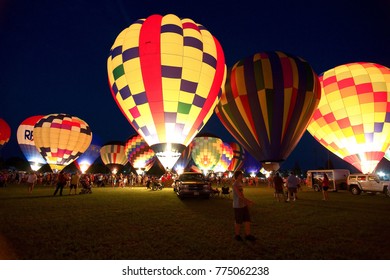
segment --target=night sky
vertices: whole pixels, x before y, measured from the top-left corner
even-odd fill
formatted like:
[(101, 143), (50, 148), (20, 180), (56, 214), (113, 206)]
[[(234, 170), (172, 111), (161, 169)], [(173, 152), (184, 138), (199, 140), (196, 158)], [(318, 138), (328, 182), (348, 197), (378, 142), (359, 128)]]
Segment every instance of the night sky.
[[(89, 124), (93, 132), (105, 141), (117, 140), (124, 141), (135, 132), (120, 111), (110, 93), (107, 78), (106, 62), (112, 44), (119, 33), (139, 18), (145, 18), (152, 14), (164, 15), (172, 13), (182, 18), (189, 18), (205, 26), (220, 42), (224, 50), (227, 66), (231, 67), (236, 61), (258, 52), (279, 50), (299, 56), (309, 62), (317, 74), (342, 64), (361, 61), (372, 62), (390, 67), (390, 0), (359, 1), (357, 6), (354, 1), (343, 0), (335, 1), (279, 1), (237, 1), (234, 6), (230, 2), (214, 0), (202, 1), (138, 1), (112, 0), (55, 0), (0, 0), (0, 51), (1, 73), (0, 78), (1, 106), (0, 115), (11, 127), (11, 139), (1, 152), (2, 157), (22, 156), (16, 140), (16, 131), (20, 123), (29, 116), (56, 113), (68, 113), (81, 118)], [(339, 167), (354, 168), (332, 154), (328, 153), (307, 131), (297, 147), (281, 167), (290, 169), (297, 161), (305, 170), (323, 165), (328, 157)], [(212, 132), (226, 142), (235, 141), (214, 114), (201, 132)]]

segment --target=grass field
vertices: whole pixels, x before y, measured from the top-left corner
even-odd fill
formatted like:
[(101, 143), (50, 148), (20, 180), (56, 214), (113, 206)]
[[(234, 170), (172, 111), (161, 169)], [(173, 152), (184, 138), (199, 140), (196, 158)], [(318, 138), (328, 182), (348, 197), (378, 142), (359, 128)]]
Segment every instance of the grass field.
[(32, 194), (28, 194), (26, 186), (10, 185), (0, 189), (0, 259), (57, 260), (78, 259), (105, 260), (116, 259), (124, 260), (147, 259), (169, 260), (176, 259), (188, 260), (251, 259), (267, 259), (271, 260), (288, 259), (298, 260), (337, 259), (360, 260), (390, 259), (390, 198), (383, 195), (366, 195), (354, 196), (347, 192), (330, 193), (330, 201), (322, 201), (322, 194), (304, 188), (298, 193), (299, 199), (295, 202), (288, 203), (274, 201), (273, 191), (266, 186), (245, 188), (245, 195), (257, 203), (251, 208), (253, 234), (259, 238), (255, 243), (234, 241), (233, 236), (233, 220), (232, 201), (228, 198), (211, 198), (207, 200), (189, 199), (179, 200), (170, 188), (159, 191), (151, 191), (142, 187), (128, 188), (93, 188), (93, 194), (68, 196), (69, 189), (64, 189), (64, 196), (52, 197), (53, 187), (37, 186)]

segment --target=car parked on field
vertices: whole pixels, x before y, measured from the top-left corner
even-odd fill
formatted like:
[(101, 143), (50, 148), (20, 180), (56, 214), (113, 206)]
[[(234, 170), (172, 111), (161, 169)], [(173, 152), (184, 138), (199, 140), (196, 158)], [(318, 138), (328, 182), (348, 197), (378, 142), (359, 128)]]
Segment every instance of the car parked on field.
[(174, 190), (179, 198), (190, 197), (198, 197), (209, 198), (211, 193), (211, 184), (209, 180), (201, 173), (195, 172), (184, 172), (175, 180), (174, 185)]
[(361, 194), (362, 192), (369, 193), (383, 193), (388, 196), (390, 196), (389, 181), (381, 181), (377, 175), (373, 174), (349, 174), (347, 181), (348, 187), (352, 194), (357, 195)]

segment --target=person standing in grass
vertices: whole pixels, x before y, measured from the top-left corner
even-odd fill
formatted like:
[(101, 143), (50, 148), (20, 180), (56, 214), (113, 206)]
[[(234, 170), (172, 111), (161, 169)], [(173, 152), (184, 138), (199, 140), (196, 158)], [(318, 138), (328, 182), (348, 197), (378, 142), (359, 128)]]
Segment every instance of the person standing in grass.
[(279, 202), (280, 202), (280, 197), (284, 197), (283, 183), (284, 183), (282, 178), (281, 177), (278, 172), (277, 172), (273, 178), (273, 184), (275, 191), (274, 190), (276, 200)]
[(60, 196), (62, 196), (63, 189), (67, 182), (68, 178), (66, 174), (65, 174), (63, 170), (59, 173), (58, 177), (56, 189), (53, 195), (54, 196), (56, 195), (59, 190), (60, 192)]
[(300, 183), (300, 181), (296, 176), (294, 172), (290, 172), (290, 174), (287, 179), (288, 197), (286, 201), (291, 201), (289, 200), (295, 201), (296, 199), (296, 195), (299, 183)]
[(70, 188), (69, 195), (73, 194), (72, 193), (72, 189), (74, 189), (74, 193), (76, 196), (77, 192), (77, 189), (79, 185), (80, 181), (80, 176), (79, 172), (75, 172), (77, 173), (72, 174), (70, 182)]
[(32, 192), (37, 181), (37, 174), (36, 176), (35, 172), (30, 172), (30, 173), (27, 178), (28, 190), (29, 193), (33, 193)]
[(251, 241), (255, 241), (256, 239), (251, 233), (251, 221), (250, 217), (249, 208), (254, 202), (250, 200), (245, 197), (243, 191), (243, 173), (240, 171), (236, 171), (234, 174), (234, 178), (235, 180), (233, 184), (233, 204), (235, 220), (234, 230), (235, 234), (235, 238), (238, 242), (243, 240), (240, 234), (241, 229), (241, 225), (244, 224), (245, 239)]
[(323, 200), (328, 200), (329, 198), (328, 194), (329, 184), (329, 179), (326, 173), (324, 173), (324, 177), (322, 182), (322, 186)]

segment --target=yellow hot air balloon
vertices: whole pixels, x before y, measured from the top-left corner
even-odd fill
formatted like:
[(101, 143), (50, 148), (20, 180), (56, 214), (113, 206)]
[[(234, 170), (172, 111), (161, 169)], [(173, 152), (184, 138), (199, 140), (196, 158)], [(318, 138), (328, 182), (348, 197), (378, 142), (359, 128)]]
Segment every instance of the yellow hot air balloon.
[(88, 124), (80, 118), (67, 114), (50, 114), (41, 118), (35, 123), (33, 131), (35, 145), (43, 157), (50, 166), (53, 172), (58, 172), (78, 158), (82, 153), (88, 149), (92, 139), (92, 132)]
[(384, 66), (373, 63), (357, 62), (338, 66), (323, 73), (320, 79), (322, 91), (321, 100), (307, 129), (314, 137), (320, 143), (329, 150), (364, 173), (370, 173), (374, 171), (377, 165), (384, 155), (390, 144), (390, 69)]
[(136, 131), (153, 150), (164, 167), (171, 169), (185, 148), (202, 128), (210, 118), (221, 94), (221, 88), (225, 81), (226, 69), (223, 51), (221, 46), (215, 37), (201, 25), (190, 19), (181, 19), (174, 14), (162, 15), (152, 15), (145, 19), (140, 19), (121, 32), (116, 39), (111, 49), (107, 64), (109, 82), (112, 94), (122, 112)]

